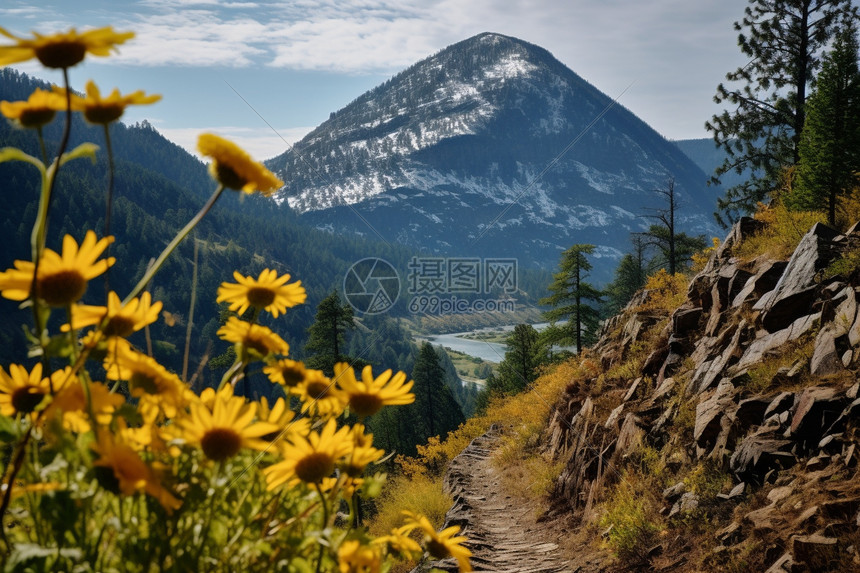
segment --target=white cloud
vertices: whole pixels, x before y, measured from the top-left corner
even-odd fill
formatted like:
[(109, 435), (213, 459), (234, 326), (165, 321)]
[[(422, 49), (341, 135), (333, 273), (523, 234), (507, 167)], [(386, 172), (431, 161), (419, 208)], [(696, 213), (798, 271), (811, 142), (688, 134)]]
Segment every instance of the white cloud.
[(226, 126), (195, 128), (167, 128), (159, 126), (159, 121), (152, 121), (156, 128), (161, 134), (190, 153), (202, 159), (196, 148), (198, 136), (204, 132), (211, 132), (226, 138), (238, 145), (258, 161), (266, 160), (281, 154), (311, 131), (314, 127), (298, 127), (278, 129), (278, 135), (267, 128), (254, 128)]

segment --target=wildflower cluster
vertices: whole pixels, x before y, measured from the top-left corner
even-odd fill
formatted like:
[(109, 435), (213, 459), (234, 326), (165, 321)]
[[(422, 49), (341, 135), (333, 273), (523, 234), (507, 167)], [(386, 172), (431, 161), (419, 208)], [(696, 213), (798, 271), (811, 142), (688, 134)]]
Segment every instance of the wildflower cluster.
[[(385, 571), (397, 559), (455, 558), (461, 571), (470, 571), (469, 552), (455, 527), (437, 533), (425, 516), (408, 514), (403, 525), (376, 539), (357, 525), (362, 495), (373, 496), (385, 478), (368, 470), (384, 456), (363, 423), (385, 407), (413, 402), (412, 384), (402, 372), (374, 375), (369, 365), (357, 376), (350, 364), (337, 363), (333, 379), (289, 358), (289, 344), (258, 320), (262, 312), (277, 318), (307, 299), (302, 283), (268, 268), (255, 277), (236, 273), (218, 289), (217, 299), (234, 311), (216, 334), (234, 346), (236, 359), (217, 387), (195, 394), (184, 379), (135, 346), (128, 338), (158, 321), (163, 305), (146, 290), (154, 274), (227, 189), (268, 194), (284, 183), (232, 143), (212, 134), (200, 135), (199, 150), (209, 158), (217, 187), (211, 198), (166, 247), (125, 297), (107, 288), (101, 305), (84, 303), (90, 282), (118, 263), (109, 251), (113, 238), (88, 229), (81, 240), (66, 234), (58, 252), (45, 244), (56, 175), (65, 162), (97, 153), (95, 145), (85, 144), (66, 152), (72, 112), (81, 112), (89, 123), (104, 125), (111, 166), (108, 125), (121, 117), (127, 105), (152, 104), (161, 98), (138, 91), (124, 97), (115, 89), (106, 98), (92, 81), (87, 84), (85, 99), (70, 92), (67, 71), (89, 55), (105, 56), (134, 35), (106, 28), (21, 39), (0, 27), (0, 34), (14, 43), (0, 46), (0, 66), (36, 58), (46, 67), (62, 69), (67, 86), (35, 92), (25, 102), (0, 102), (0, 112), (17, 126), (34, 130), (42, 144), (41, 160), (12, 147), (0, 150), (0, 161), (25, 161), (40, 171), (42, 188), (31, 240), (31, 256), (0, 273), (0, 295), (32, 309), (33, 324), (28, 327), (30, 357), (0, 368), (0, 441), (4, 449), (0, 495), (0, 557), (4, 570), (134, 571), (185, 570)], [(272, 398), (249, 399), (233, 391), (252, 368), (269, 377)], [(57, 111), (66, 111), (66, 126), (57, 157), (48, 162), (41, 128), (55, 119)], [(112, 175), (109, 179), (105, 221), (110, 221)]]

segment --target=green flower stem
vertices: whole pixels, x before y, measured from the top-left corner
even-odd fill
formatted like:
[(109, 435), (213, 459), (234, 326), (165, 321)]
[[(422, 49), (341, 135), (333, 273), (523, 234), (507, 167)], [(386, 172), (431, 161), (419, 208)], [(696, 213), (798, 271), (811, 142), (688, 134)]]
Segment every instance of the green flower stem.
[(144, 290), (155, 274), (161, 267), (169, 256), (182, 241), (209, 211), (221, 195), (225, 188), (223, 184), (219, 184), (217, 188), (205, 205), (201, 209), (172, 240), (162, 252), (156, 260), (154, 264), (150, 266), (144, 276), (126, 297), (122, 302), (123, 306), (139, 295)]
[[(33, 277), (30, 294), (33, 305), (34, 324), (36, 337), (42, 343), (45, 324), (42, 317), (41, 306), (38, 297), (38, 283), (37, 279), (41, 256), (45, 246), (48, 222), (48, 218), (53, 192), (60, 167), (62, 157), (68, 145), (70, 136), (72, 119), (71, 98), (68, 69), (63, 67), (63, 75), (66, 98), (66, 117), (60, 146), (55, 160), (48, 172), (47, 177), (43, 175), (39, 206), (36, 220), (31, 237), (31, 247), (34, 266)], [(47, 356), (43, 349), (42, 356), (42, 362), (46, 372), (50, 376), (49, 361)], [(43, 155), (46, 155), (43, 143)]]
[(9, 549), (9, 543), (6, 535), (4, 519), (10, 503), (16, 477), (23, 465), (27, 447), (30, 438), (32, 434), (33, 424), (30, 424), (25, 434), (19, 443), (13, 456), (8, 477), (6, 481), (6, 487), (0, 507), (0, 538)]
[(41, 159), (46, 166), (48, 162), (47, 156), (47, 152), (43, 134), (43, 126), (37, 126), (37, 135), (40, 148), (41, 152)]
[(187, 383), (188, 370), (193, 322), (197, 291), (198, 287), (198, 267), (199, 241), (195, 239), (194, 244), (193, 275), (192, 278), (192, 286), (190, 296), (190, 305), (187, 323), (185, 341), (185, 348), (183, 357), (182, 374), (181, 380)]
[[(233, 381), (234, 376), (245, 367), (245, 363), (243, 359), (244, 349), (242, 352), (237, 354), (237, 357), (230, 369), (224, 374), (218, 388), (219, 391), (229, 383), (235, 387), (235, 383)], [(236, 383), (238, 383), (239, 377), (236, 377)]]
[[(319, 495), (321, 504), (322, 504), (323, 516), (322, 530), (324, 531), (328, 526), (329, 516), (327, 501), (319, 484), (315, 482), (314, 486)], [(316, 573), (320, 573), (325, 547), (321, 542), (320, 544), (316, 569)]]
[[(108, 179), (106, 201), (106, 208), (104, 230), (104, 237), (110, 236), (112, 207), (114, 186), (114, 176), (115, 170), (111, 139), (109, 131), (109, 124), (104, 124), (104, 130), (108, 160)], [(106, 301), (110, 290), (110, 283), (109, 279), (110, 267), (104, 273), (105, 297)], [(110, 245), (108, 245), (105, 252), (106, 259), (110, 252)]]

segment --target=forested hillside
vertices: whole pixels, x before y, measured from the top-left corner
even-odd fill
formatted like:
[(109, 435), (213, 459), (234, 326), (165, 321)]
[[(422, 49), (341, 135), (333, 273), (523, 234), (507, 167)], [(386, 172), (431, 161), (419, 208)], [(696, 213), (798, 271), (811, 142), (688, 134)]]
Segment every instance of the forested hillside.
[[(269, 267), (300, 280), (308, 292), (307, 302), (269, 324), (291, 344), (291, 354), (299, 357), (318, 302), (342, 284), (344, 274), (352, 263), (367, 256), (378, 256), (403, 269), (413, 253), (407, 249), (354, 236), (342, 236), (299, 225), (289, 209), (264, 198), (231, 193), (225, 196), (194, 232), (198, 250), (198, 288), (190, 353), (192, 373), (207, 358), (223, 353), (228, 345), (213, 336), (220, 325), (221, 312), (214, 298), (219, 283), (231, 280), (234, 269), (249, 276)], [(117, 238), (111, 250), (120, 262), (134, 261), (110, 270), (110, 288), (121, 294), (128, 292), (175, 233), (198, 211), (215, 187), (203, 163), (160, 135), (152, 126), (145, 122), (131, 126), (112, 124), (111, 137), (116, 156), (115, 189), (111, 233)], [(107, 159), (102, 148), (94, 165), (82, 160), (68, 163), (61, 172), (54, 198), (48, 245), (57, 245), (66, 232), (80, 240), (81, 229), (91, 228), (102, 234), (104, 226)], [(162, 301), (172, 320), (161, 320), (151, 328), (154, 356), (177, 371), (181, 363), (192, 288), (195, 242), (187, 239), (150, 284), (155, 299)], [(19, 162), (0, 163), (0, 183), (5, 203), (1, 215), (0, 265), (11, 267), (14, 260), (29, 258), (29, 239), (38, 199), (38, 174), (32, 166)], [(17, 303), (2, 299), (0, 310), (7, 318), (0, 329), (0, 360), (7, 362), (24, 352), (20, 326), (28, 320), (28, 311), (18, 310)], [(34, 88), (48, 85), (6, 68), (0, 71), (0, 100), (25, 99)], [(0, 147), (16, 146), (35, 156), (41, 155), (34, 132), (16, 129), (5, 121), (0, 122)], [(92, 127), (75, 117), (71, 145), (90, 140), (104, 148), (104, 136), (101, 126)], [(61, 132), (59, 119), (45, 129), (49, 153), (57, 147)], [(369, 346), (365, 359), (383, 366), (380, 343)], [(95, 301), (104, 296), (101, 282), (92, 284), (85, 300)], [(208, 368), (202, 368), (200, 383), (207, 384), (213, 378)], [(145, 348), (143, 336), (133, 341)], [(392, 368), (408, 367), (397, 362)]]

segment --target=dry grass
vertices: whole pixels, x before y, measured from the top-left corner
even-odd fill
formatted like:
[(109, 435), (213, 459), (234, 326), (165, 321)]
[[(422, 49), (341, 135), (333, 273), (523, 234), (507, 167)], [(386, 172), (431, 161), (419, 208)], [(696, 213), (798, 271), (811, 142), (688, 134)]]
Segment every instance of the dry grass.
[(781, 203), (769, 207), (761, 205), (754, 218), (767, 224), (764, 229), (743, 241), (739, 246), (734, 249), (733, 255), (744, 261), (750, 261), (762, 255), (775, 260), (784, 260), (789, 258), (803, 237), (815, 223), (826, 221), (826, 216), (822, 212), (806, 211), (791, 211)]

